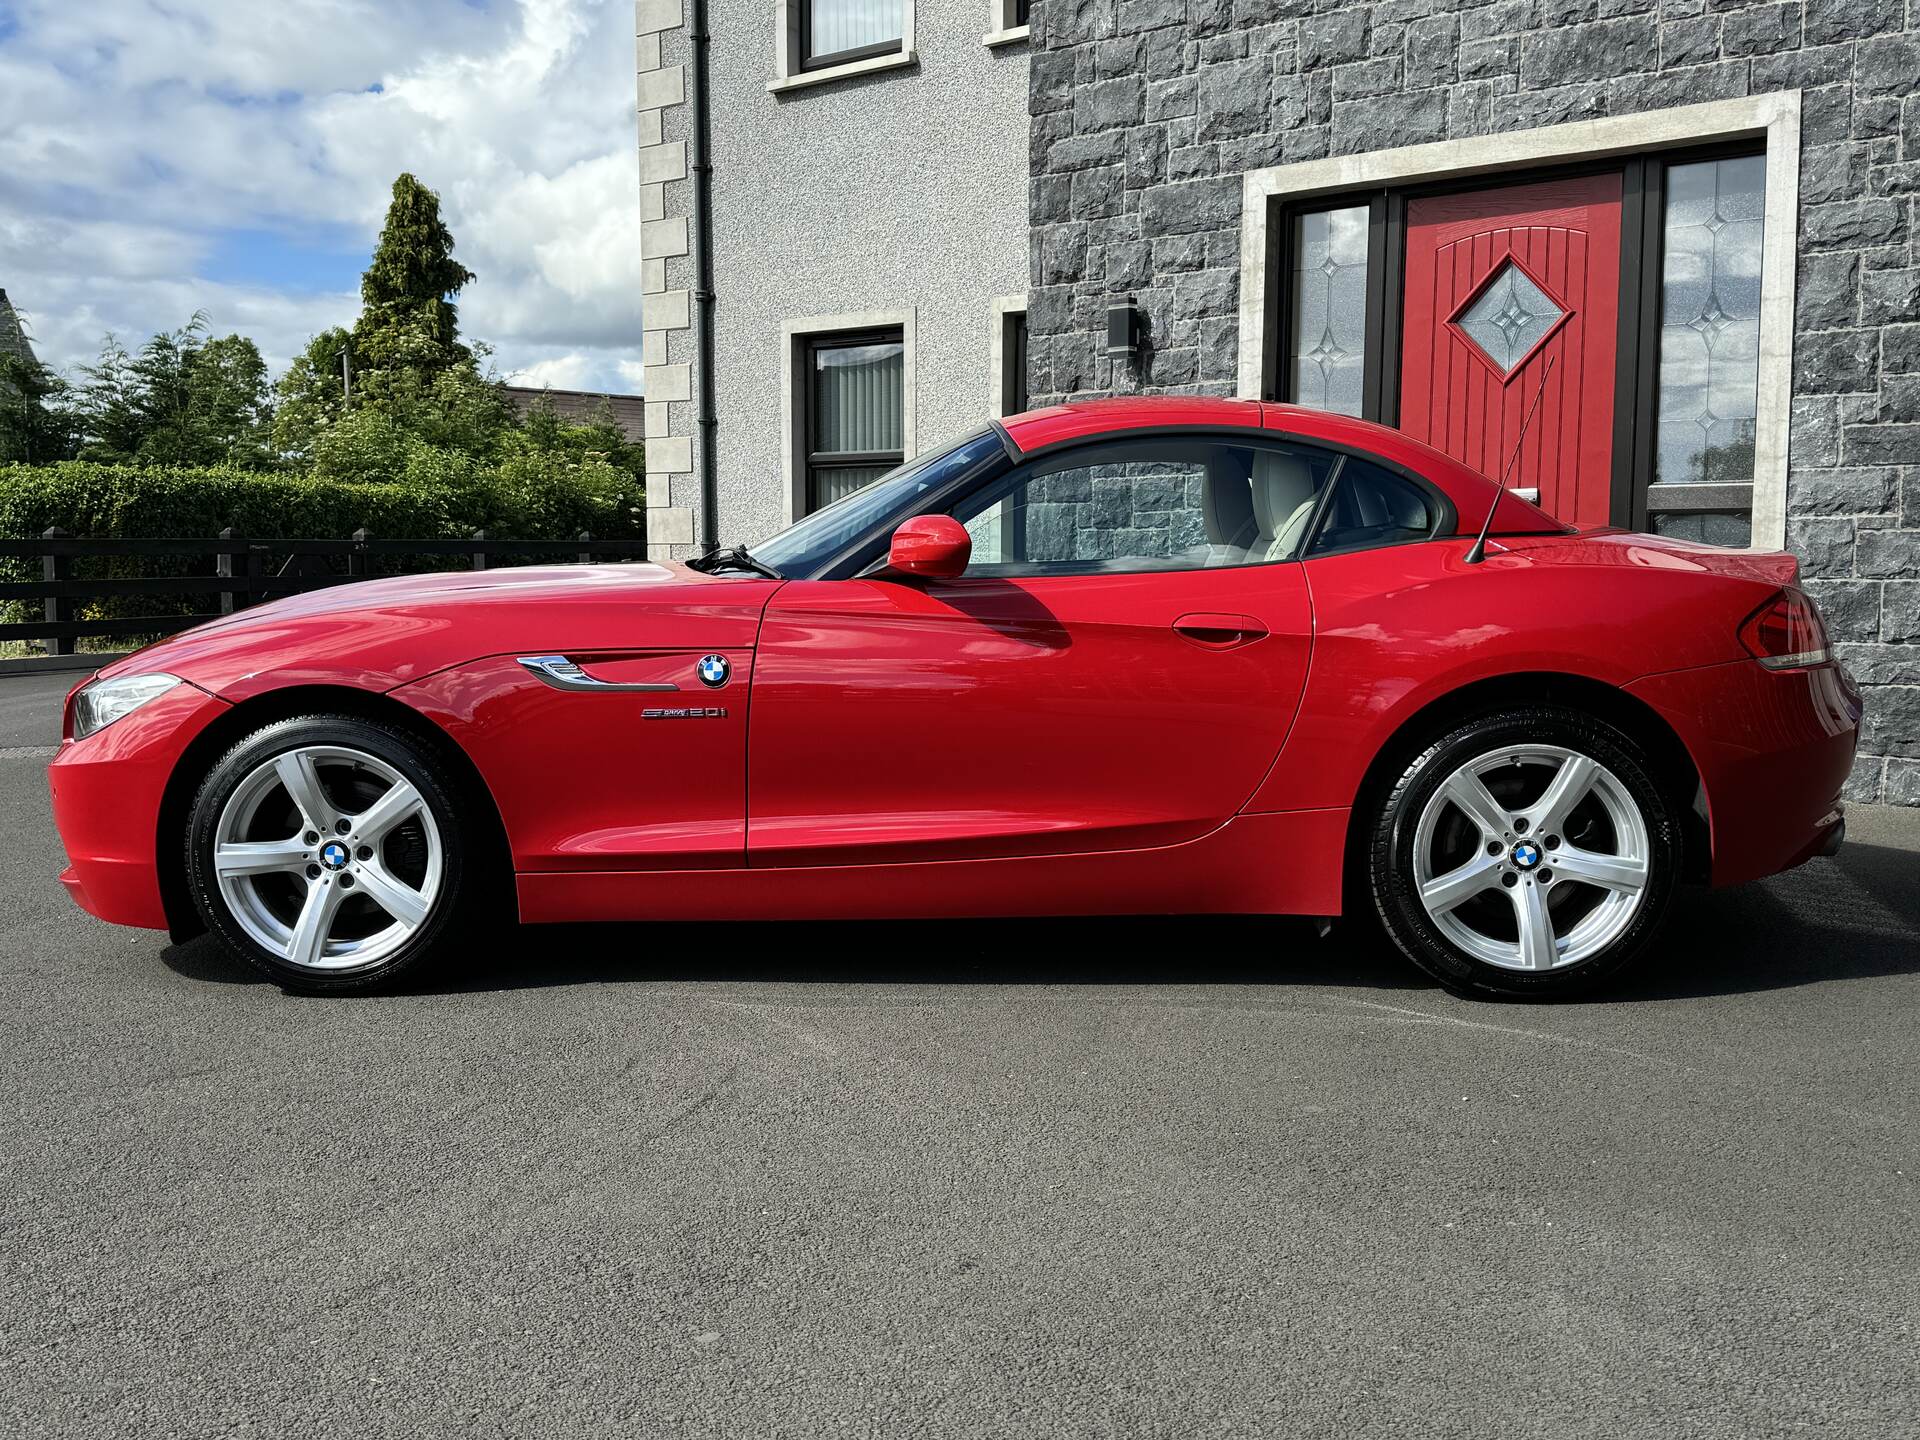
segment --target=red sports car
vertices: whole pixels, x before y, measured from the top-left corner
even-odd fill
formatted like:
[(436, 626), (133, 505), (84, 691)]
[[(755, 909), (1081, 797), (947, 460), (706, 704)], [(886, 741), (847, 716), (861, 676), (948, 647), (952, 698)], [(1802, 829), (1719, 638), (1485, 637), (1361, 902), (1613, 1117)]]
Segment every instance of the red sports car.
[(1575, 531), (1445, 455), (1378, 425), (1290, 407), (1233, 401), (1130, 400), (1054, 407), (1005, 421), (909, 464), (761, 544), (692, 561), (433, 574), (348, 585), (264, 606), (192, 630), (109, 666), (72, 693), (51, 780), (74, 899), (105, 920), (187, 934), (206, 928), (274, 979), (296, 990), (352, 990), (388, 980), (487, 920), (789, 919), (1223, 912), (1366, 917), (1443, 984), (1469, 994), (1564, 994), (1602, 981), (1648, 946), (1679, 883), (1738, 884), (1834, 849), (1862, 706), (1785, 554), (1728, 551), (1618, 530)]

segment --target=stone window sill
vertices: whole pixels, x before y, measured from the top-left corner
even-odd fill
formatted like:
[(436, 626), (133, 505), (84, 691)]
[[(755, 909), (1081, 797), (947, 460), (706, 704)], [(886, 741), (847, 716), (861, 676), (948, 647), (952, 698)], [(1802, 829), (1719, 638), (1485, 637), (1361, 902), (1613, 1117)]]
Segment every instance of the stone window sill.
[(870, 57), (820, 70), (804, 71), (768, 82), (767, 91), (777, 95), (873, 73), (918, 65), (917, 51), (906, 50), (896, 53)]
[(1021, 25), (990, 33), (984, 37), (984, 44), (991, 49), (1027, 42), (1030, 35), (1030, 25)]

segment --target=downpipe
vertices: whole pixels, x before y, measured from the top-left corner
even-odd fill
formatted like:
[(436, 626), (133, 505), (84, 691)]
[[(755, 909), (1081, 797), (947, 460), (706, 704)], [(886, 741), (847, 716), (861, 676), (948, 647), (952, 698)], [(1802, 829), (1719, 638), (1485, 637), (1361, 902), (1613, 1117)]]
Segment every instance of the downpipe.
[(689, 168), (693, 185), (695, 334), (697, 375), (696, 427), (698, 432), (700, 496), (700, 549), (707, 555), (718, 549), (717, 421), (714, 374), (714, 325), (715, 301), (711, 237), (712, 198), (711, 193), (709, 60), (711, 41), (707, 0), (691, 0), (692, 121)]

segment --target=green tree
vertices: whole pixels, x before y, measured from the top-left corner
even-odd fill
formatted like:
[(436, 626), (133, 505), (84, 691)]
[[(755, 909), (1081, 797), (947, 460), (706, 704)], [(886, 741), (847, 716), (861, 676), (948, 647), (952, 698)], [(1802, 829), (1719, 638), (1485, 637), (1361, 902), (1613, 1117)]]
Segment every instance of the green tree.
[(209, 341), (187, 357), (186, 369), (197, 454), (223, 458), (231, 464), (257, 468), (273, 461), (270, 439), (272, 412), (268, 367), (256, 344), (249, 338), (231, 334)]
[(140, 464), (265, 466), (274, 458), (268, 439), (271, 414), (266, 365), (253, 341), (237, 334), (209, 339), (206, 314), (197, 312), (182, 329), (155, 335), (134, 355), (109, 335), (95, 364), (83, 368), (73, 407), (82, 436), (82, 458)]
[[(314, 473), (330, 479), (367, 479), (383, 476), (462, 473), (494, 458), (514, 422), (498, 382), (472, 361), (427, 377), (411, 370), (381, 372), (364, 387), (357, 373), (352, 400), (312, 429), (298, 453), (310, 460)], [(284, 429), (288, 439), (298, 439), (290, 422)]]
[(71, 388), (63, 378), (36, 359), (11, 352), (0, 352), (0, 462), (45, 464), (73, 457), (77, 439), (70, 406)]
[(565, 456), (577, 461), (600, 460), (643, 482), (645, 473), (643, 444), (629, 440), (614, 414), (611, 403), (603, 399), (587, 422), (564, 421), (558, 414), (549, 395), (542, 394), (529, 407), (513, 440), (517, 447), (539, 454)]
[(404, 172), (394, 181), (388, 213), (370, 265), (362, 277), (362, 312), (353, 329), (353, 363), (356, 370), (367, 374), (372, 388), (378, 390), (382, 373), (409, 372), (428, 382), (437, 373), (473, 365), (473, 354), (458, 341), (457, 310), (452, 298), (476, 277), (453, 257), (454, 239), (440, 215), (438, 195)]
[(363, 308), (351, 331), (331, 330), (314, 337), (279, 382), (275, 439), (284, 455), (310, 461), (316, 473), (333, 479), (360, 479), (379, 474), (455, 474), (491, 457), (513, 421), (495, 376), (482, 370), (487, 351), (460, 343), (453, 297), (475, 277), (452, 257), (455, 241), (440, 215), (438, 197), (408, 173), (395, 180), (388, 215), (362, 283)]
[(335, 326), (311, 338), (303, 351), (296, 355), (275, 386), (275, 403), (272, 434), (275, 446), (282, 455), (297, 460), (310, 459), (318, 437), (341, 417), (345, 409), (345, 381), (342, 365), (352, 342), (348, 330)]
[(80, 437), (80, 458), (125, 462), (133, 459), (146, 432), (144, 404), (131, 355), (111, 332), (104, 337), (96, 363), (79, 367), (79, 378), (71, 401)]

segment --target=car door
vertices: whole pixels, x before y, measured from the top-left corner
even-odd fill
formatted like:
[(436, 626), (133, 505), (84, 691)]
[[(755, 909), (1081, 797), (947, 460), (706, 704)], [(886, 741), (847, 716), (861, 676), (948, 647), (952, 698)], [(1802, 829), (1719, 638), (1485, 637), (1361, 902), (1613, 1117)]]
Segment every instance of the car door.
[(1240, 809), (1268, 771), (1296, 712), (1311, 647), (1310, 603), (1296, 558), (1338, 457), (1284, 441), (1194, 434), (1103, 441), (1031, 460), (944, 507), (969, 527), (974, 559), (961, 579), (935, 582), (884, 575), (790, 582), (774, 595), (760, 629), (749, 731), (748, 864), (756, 867), (1027, 856), (1163, 846), (1205, 835)]

